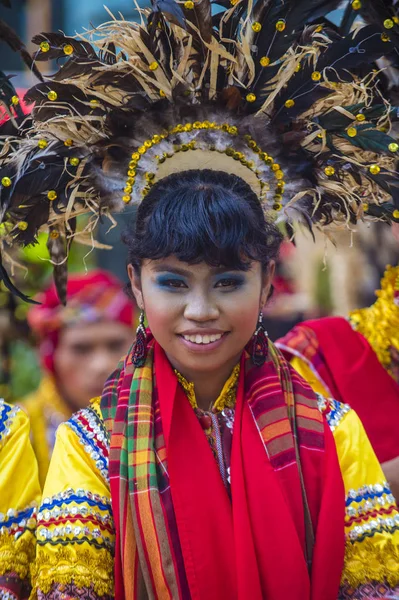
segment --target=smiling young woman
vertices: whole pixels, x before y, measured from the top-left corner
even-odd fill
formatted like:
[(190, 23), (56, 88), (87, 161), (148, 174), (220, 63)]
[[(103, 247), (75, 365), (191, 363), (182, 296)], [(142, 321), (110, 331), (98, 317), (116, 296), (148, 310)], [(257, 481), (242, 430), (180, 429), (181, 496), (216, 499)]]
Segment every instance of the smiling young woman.
[[(154, 185), (139, 207), (136, 226), (124, 235), (129, 248), (129, 273), (132, 291), (149, 324), (147, 330), (139, 326), (136, 343), (107, 382), (102, 397), (59, 429), (40, 514), (35, 586), (41, 600), (66, 592), (68, 597), (85, 593), (92, 598), (161, 598), (335, 600), (386, 584), (394, 589), (392, 563), (384, 564), (382, 557), (395, 552), (395, 524), (399, 519), (392, 496), (358, 419), (348, 406), (316, 397), (267, 338), (258, 317), (270, 294), (274, 263), (282, 239), (278, 229), (264, 218), (259, 201), (248, 185), (235, 175), (207, 170), (195, 170), (171, 175)], [(360, 517), (353, 514), (369, 498), (375, 511)], [(364, 552), (374, 565), (366, 571)], [(361, 464), (355, 454), (361, 446), (363, 455)], [(363, 524), (371, 536), (364, 542)]]

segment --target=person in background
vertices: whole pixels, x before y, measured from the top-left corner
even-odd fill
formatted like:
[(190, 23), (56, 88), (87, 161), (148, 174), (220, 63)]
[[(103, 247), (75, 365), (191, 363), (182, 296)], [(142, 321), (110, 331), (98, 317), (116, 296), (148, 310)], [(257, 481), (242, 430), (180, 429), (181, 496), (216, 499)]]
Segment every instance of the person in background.
[(299, 374), (303, 376), (315, 392), (331, 397), (353, 408), (359, 416), (395, 496), (399, 501), (399, 294), (399, 266), (393, 267), (388, 266), (381, 282), (381, 289), (376, 292), (377, 299), (371, 306), (350, 312), (349, 318), (333, 317), (305, 321), (297, 325), (287, 334), (275, 343)]
[(36, 299), (41, 303), (28, 312), (28, 321), (39, 341), (39, 350), (43, 374), (38, 390), (22, 400), (21, 404), (31, 419), (32, 443), (39, 463), (40, 483), (44, 483), (55, 439), (55, 433), (60, 423), (69, 419), (73, 412), (87, 406), (91, 398), (101, 395), (104, 382), (121, 356), (125, 354), (132, 342), (132, 334), (135, 318), (135, 308), (133, 302), (127, 297), (119, 280), (103, 270), (96, 270), (89, 273), (70, 276), (67, 289), (68, 301), (67, 306), (61, 305), (53, 284)]

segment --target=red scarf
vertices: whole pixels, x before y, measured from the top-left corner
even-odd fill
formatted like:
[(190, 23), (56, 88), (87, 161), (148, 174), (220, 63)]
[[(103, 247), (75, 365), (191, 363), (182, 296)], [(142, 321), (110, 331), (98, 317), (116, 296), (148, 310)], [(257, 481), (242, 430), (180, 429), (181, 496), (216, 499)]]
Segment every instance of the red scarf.
[(313, 367), (334, 398), (339, 401), (350, 405), (356, 412), (361, 420), (379, 461), (384, 462), (399, 456), (399, 438), (397, 429), (399, 420), (399, 386), (380, 363), (374, 351), (364, 336), (354, 330), (346, 319), (339, 317), (330, 317), (321, 319), (307, 321), (297, 326), (286, 336), (277, 342), (278, 346), (301, 357)]
[[(231, 501), (228, 495), (204, 433), (162, 349), (156, 343), (154, 355), (151, 348), (144, 368), (133, 370), (129, 357), (106, 385), (102, 401), (105, 422), (111, 434), (110, 467), (111, 492), (117, 537), (116, 552), (116, 600), (151, 598), (167, 599), (240, 600), (336, 600), (343, 565), (344, 547), (344, 490), (332, 434), (318, 411), (314, 395), (271, 345), (272, 358), (261, 368), (250, 367), (249, 360), (243, 355), (238, 387), (231, 460)], [(311, 577), (306, 560), (304, 489), (315, 536)]]

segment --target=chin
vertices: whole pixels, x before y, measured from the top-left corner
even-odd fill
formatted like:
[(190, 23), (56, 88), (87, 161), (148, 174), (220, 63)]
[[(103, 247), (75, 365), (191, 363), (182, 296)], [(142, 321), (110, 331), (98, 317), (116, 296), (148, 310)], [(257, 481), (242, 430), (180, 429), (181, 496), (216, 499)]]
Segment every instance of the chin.
[(176, 356), (175, 362), (180, 365), (181, 370), (202, 372), (206, 373), (216, 371), (233, 360), (236, 355), (223, 356), (212, 354), (191, 355), (188, 353), (183, 354), (185, 355), (171, 356), (173, 362)]

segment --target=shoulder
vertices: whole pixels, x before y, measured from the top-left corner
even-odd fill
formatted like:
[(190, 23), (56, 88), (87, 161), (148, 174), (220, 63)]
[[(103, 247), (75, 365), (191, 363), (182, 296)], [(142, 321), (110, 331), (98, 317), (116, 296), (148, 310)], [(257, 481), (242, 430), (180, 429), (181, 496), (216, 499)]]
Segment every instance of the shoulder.
[(8, 440), (24, 425), (27, 427), (29, 426), (29, 418), (20, 407), (6, 403), (3, 399), (0, 399), (0, 450)]
[(100, 406), (100, 398), (95, 398), (88, 407), (77, 412), (67, 421), (58, 428), (56, 445), (60, 448), (73, 448), (75, 454), (80, 456), (88, 461), (92, 463), (94, 469), (100, 474), (104, 481), (108, 482), (109, 437), (103, 421)]
[(334, 432), (336, 428), (342, 424), (344, 418), (350, 413), (352, 413), (351, 416), (357, 418), (357, 416), (347, 403), (345, 404), (331, 398), (326, 398), (320, 394), (316, 394), (317, 398), (318, 407), (320, 411), (325, 417), (330, 429)]
[(287, 334), (276, 341), (276, 346), (281, 350), (290, 354), (296, 355), (298, 351), (302, 354), (309, 345), (317, 344), (317, 336), (314, 330), (308, 326), (307, 322), (303, 322), (293, 327)]
[(326, 333), (332, 333), (343, 330), (352, 329), (347, 319), (343, 317), (325, 317), (318, 319), (305, 321), (295, 326), (284, 336), (277, 340), (276, 344), (283, 352), (311, 359), (313, 353), (319, 346), (320, 342), (319, 335)]

